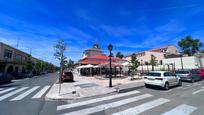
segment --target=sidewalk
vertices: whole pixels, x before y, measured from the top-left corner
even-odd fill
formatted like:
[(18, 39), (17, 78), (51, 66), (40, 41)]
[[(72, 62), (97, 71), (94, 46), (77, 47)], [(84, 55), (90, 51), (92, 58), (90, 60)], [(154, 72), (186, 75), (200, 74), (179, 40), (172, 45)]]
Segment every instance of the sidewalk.
[(50, 99), (59, 100), (67, 99), (68, 100), (72, 100), (81, 98), (90, 97), (94, 96), (107, 94), (115, 92), (121, 93), (119, 92), (124, 92), (137, 89), (144, 86), (143, 80), (141, 80), (131, 81), (127, 79), (122, 79), (120, 82), (117, 78), (116, 81), (114, 78), (113, 83), (113, 87), (111, 88), (107, 87), (108, 85), (109, 80), (108, 79), (104, 80), (100, 80), (93, 77), (84, 77), (79, 76), (76, 74), (74, 74), (74, 78), (75, 82), (70, 82), (62, 83), (61, 86), (61, 90), (59, 94), (59, 84), (57, 83), (53, 84), (53, 85), (48, 93), (47, 92), (46, 98)]

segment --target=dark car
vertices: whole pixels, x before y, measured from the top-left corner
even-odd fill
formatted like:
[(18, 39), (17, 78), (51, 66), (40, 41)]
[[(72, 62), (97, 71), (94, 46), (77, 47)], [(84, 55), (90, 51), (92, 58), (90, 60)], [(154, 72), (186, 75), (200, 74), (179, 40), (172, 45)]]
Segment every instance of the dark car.
[(27, 73), (22, 73), (22, 76), (25, 78), (29, 78), (33, 77), (33, 74), (29, 72), (25, 72)]
[(198, 73), (204, 80), (204, 68), (197, 68), (199, 69), (195, 69), (193, 70), (198, 71)]
[(74, 80), (73, 73), (71, 72), (63, 72), (61, 79), (62, 82), (69, 81), (73, 82)]
[(10, 74), (14, 77), (11, 78), (16, 79), (20, 79), (24, 78), (23, 74), (22, 73), (14, 72)]
[(199, 71), (195, 70), (178, 70), (177, 72), (176, 70), (176, 75), (180, 77), (182, 81), (189, 81), (193, 82), (197, 81), (202, 80), (202, 78), (199, 74)]
[(12, 75), (8, 73), (0, 73), (0, 84), (10, 83), (12, 78)]

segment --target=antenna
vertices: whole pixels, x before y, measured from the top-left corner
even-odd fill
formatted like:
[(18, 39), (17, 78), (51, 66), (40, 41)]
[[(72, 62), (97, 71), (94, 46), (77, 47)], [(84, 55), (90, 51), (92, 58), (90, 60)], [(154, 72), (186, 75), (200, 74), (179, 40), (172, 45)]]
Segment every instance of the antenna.
[(17, 42), (16, 48), (18, 49), (19, 45), (19, 43), (20, 37), (19, 39), (18, 37)]
[(96, 39), (95, 44), (98, 44), (98, 41), (99, 35), (97, 31), (96, 35)]
[(32, 48), (30, 48), (30, 56), (32, 53)]

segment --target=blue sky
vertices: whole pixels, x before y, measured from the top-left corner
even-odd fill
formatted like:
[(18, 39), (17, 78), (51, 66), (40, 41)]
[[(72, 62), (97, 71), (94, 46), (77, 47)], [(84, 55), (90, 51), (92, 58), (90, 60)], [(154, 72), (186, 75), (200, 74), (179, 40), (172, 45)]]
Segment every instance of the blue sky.
[(92, 47), (92, 44), (96, 42), (97, 36), (101, 48), (107, 53), (107, 44), (112, 43), (114, 47), (113, 52), (121, 51), (123, 54), (127, 54), (152, 48), (172, 44), (177, 45), (178, 40), (179, 40), (187, 35), (191, 35), (195, 38), (199, 38), (204, 43), (204, 1), (200, 0), (0, 0), (0, 41), (1, 41), (10, 45), (16, 47), (17, 41), (19, 41), (19, 49), (29, 53), (31, 47), (32, 49), (32, 53), (35, 57), (57, 64), (57, 60), (55, 60), (53, 55), (54, 51), (53, 47), (60, 37), (61, 38), (65, 39), (67, 46), (66, 56), (76, 61), (81, 58), (84, 49)]

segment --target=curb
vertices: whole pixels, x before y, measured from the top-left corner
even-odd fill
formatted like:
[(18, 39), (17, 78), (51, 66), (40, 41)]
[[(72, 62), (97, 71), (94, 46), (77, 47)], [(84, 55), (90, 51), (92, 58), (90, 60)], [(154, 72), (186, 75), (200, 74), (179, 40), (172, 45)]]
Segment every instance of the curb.
[(142, 86), (131, 87), (125, 88), (116, 88), (118, 93), (123, 93), (135, 90), (139, 89), (144, 88), (144, 85), (140, 85)]
[(90, 96), (78, 97), (74, 97), (60, 98), (54, 98), (48, 97), (46, 94), (45, 99), (50, 100), (74, 100), (81, 99), (94, 97), (104, 95), (113, 93), (117, 93), (117, 90), (115, 91), (103, 94), (95, 95)]
[(106, 94), (117, 93), (117, 90), (114, 90), (114, 91), (102, 94), (92, 95), (93, 96), (88, 96), (76, 97), (78, 96), (74, 97), (66, 97), (58, 98), (60, 97), (55, 98), (57, 97), (52, 97), (48, 96), (49, 92), (53, 86), (53, 85), (57, 83), (57, 81), (54, 83), (53, 83), (48, 92), (45, 96), (44, 99), (49, 100), (54, 100), (52, 101), (57, 100), (55, 101), (60, 100), (74, 100), (86, 98), (94, 97), (104, 95)]

